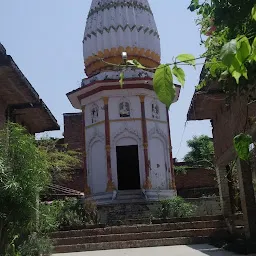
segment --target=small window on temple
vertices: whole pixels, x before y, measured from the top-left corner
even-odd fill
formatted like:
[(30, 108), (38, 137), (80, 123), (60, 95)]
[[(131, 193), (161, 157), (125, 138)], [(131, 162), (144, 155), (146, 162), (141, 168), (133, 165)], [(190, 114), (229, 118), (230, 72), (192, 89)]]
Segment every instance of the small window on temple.
[(160, 113), (158, 104), (154, 103), (152, 105), (152, 118), (155, 119), (160, 119)]
[(125, 101), (126, 102), (121, 102), (119, 105), (119, 109), (120, 117), (130, 117), (130, 106), (129, 102)]
[(93, 106), (91, 110), (91, 117), (92, 123), (94, 123), (98, 122), (99, 114), (99, 109), (97, 105), (96, 104), (94, 105)]

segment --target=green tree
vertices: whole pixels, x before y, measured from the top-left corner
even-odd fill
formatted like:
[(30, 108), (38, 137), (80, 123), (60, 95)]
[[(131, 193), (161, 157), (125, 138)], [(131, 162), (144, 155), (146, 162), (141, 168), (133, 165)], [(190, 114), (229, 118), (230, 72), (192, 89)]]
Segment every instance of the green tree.
[(66, 144), (62, 144), (60, 140), (59, 139), (44, 137), (37, 141), (37, 144), (39, 148), (39, 149), (46, 152), (47, 161), (49, 164), (49, 169), (52, 177), (52, 181), (53, 183), (57, 183), (70, 180), (72, 174), (77, 166), (81, 165), (81, 155), (82, 154), (77, 151), (71, 150), (68, 149), (68, 145)]
[[(66, 180), (69, 176), (73, 168), (80, 163), (79, 154), (76, 152), (68, 150), (66, 145), (62, 145), (55, 139), (44, 138), (36, 141), (34, 136), (28, 134), (26, 130), (18, 124), (8, 123), (4, 129), (0, 131), (0, 228), (0, 255), (8, 255), (7, 251), (11, 250), (14, 251), (13, 244), (17, 245), (21, 249), (22, 255), (24, 250), (26, 251), (25, 255), (36, 255), (36, 251), (41, 251), (49, 243), (47, 239), (47, 231), (51, 228), (44, 225), (54, 226), (54, 221), (55, 217), (48, 211), (49, 215), (39, 212), (39, 195), (46, 190), (48, 186), (53, 181), (58, 182), (61, 180)], [(31, 245), (31, 254), (27, 252)], [(33, 232), (37, 233), (36, 237)]]
[(190, 163), (194, 166), (198, 167), (202, 167), (210, 169), (214, 169), (214, 151), (213, 142), (211, 138), (205, 135), (200, 135), (202, 136), (194, 136), (192, 140), (187, 141), (187, 144), (190, 149), (190, 151), (185, 155), (184, 160), (185, 161)]
[(0, 217), (0, 249), (1, 255), (7, 255), (7, 249), (15, 239), (22, 240), (27, 237), (33, 232), (36, 231), (36, 206), (37, 196), (50, 182), (49, 164), (47, 160), (46, 152), (37, 147), (34, 137), (28, 134), (24, 128), (16, 124), (8, 123), (6, 128), (0, 131)]

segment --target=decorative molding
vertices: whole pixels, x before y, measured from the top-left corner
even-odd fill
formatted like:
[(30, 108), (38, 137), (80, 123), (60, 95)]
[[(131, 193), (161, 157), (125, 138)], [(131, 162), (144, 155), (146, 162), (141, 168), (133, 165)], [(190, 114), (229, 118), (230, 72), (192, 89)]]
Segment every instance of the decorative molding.
[(156, 120), (160, 120), (160, 108), (158, 102), (155, 100), (154, 99), (151, 103), (152, 111), (151, 109), (152, 117), (155, 121)]
[(160, 136), (163, 140), (165, 144), (169, 141), (169, 139), (167, 135), (162, 131), (163, 130), (159, 128), (157, 124), (155, 124), (155, 127), (151, 129), (148, 133), (148, 137), (150, 141), (155, 135), (156, 135)]
[[(140, 48), (135, 47), (135, 48), (128, 47), (126, 48), (120, 47), (118, 48), (111, 48), (111, 50), (105, 49), (102, 51), (100, 51), (91, 56), (88, 56), (85, 60), (85, 71), (89, 78), (101, 72), (108, 71), (115, 71), (119, 74), (116, 78), (120, 79), (120, 67), (118, 71), (117, 68), (112, 65), (109, 65), (99, 59), (104, 57), (104, 60), (108, 62), (113, 64), (120, 65), (123, 61), (121, 54), (125, 50), (131, 59), (139, 59), (140, 63), (146, 67), (151, 68), (155, 68), (159, 65), (160, 61), (160, 56), (152, 51), (146, 49)], [(141, 77), (145, 76), (146, 73), (148, 77), (149, 72), (145, 73), (143, 70), (139, 70)], [(126, 79), (126, 71), (124, 75)], [(104, 77), (108, 77), (107, 73)]]
[(145, 5), (142, 4), (137, 1), (129, 1), (125, 2), (121, 1), (122, 2), (115, 2), (105, 3), (104, 5), (104, 1), (101, 6), (96, 7), (93, 9), (91, 9), (88, 15), (88, 19), (89, 18), (95, 14), (95, 13), (102, 12), (109, 9), (114, 8), (116, 9), (118, 7), (124, 8), (124, 7), (140, 9), (148, 12), (152, 15), (153, 15), (151, 8), (149, 6)]
[(145, 149), (148, 149), (148, 143), (144, 143), (143, 146)]
[(90, 109), (91, 119), (91, 123), (93, 124), (98, 122), (99, 116), (99, 110), (100, 110), (99, 106), (95, 103), (93, 103)]
[(160, 39), (160, 37), (157, 30), (155, 30), (149, 27), (139, 26), (139, 27), (136, 25), (130, 26), (132, 25), (127, 24), (124, 26), (123, 26), (119, 24), (119, 25), (114, 26), (112, 25), (108, 27), (104, 27), (101, 29), (99, 29), (99, 28), (86, 34), (84, 38), (84, 42), (93, 37), (97, 37), (98, 34), (103, 35), (104, 32), (110, 33), (111, 30), (114, 30), (116, 33), (119, 29), (122, 30), (124, 33), (126, 30), (130, 30), (132, 33), (135, 29), (138, 33), (140, 32), (144, 32), (144, 34), (149, 33), (147, 34), (152, 35), (157, 38)]
[[(111, 81), (116, 80), (117, 82), (120, 78), (120, 71), (105, 70), (107, 71), (103, 71), (94, 76), (86, 78), (82, 80), (82, 86), (86, 86), (90, 84), (102, 81), (106, 81), (110, 80)], [(137, 70), (139, 69), (134, 70), (130, 68), (127, 68), (124, 74), (125, 79), (152, 79), (153, 77), (153, 73), (148, 71), (142, 70)], [(124, 88), (126, 88), (127, 80), (125, 85), (124, 83)], [(119, 84), (117, 89), (120, 89), (120, 85)]]
[(111, 146), (110, 145), (106, 145), (106, 152), (110, 152), (111, 150)]
[[(123, 118), (121, 119), (115, 119), (109, 120), (110, 123), (123, 122), (129, 122), (140, 121), (143, 119), (139, 118)], [(100, 121), (96, 123), (89, 125), (84, 128), (88, 129), (94, 127), (98, 125), (106, 123), (105, 122), (105, 120), (101, 121)], [(156, 123), (161, 123), (166, 124), (169, 122), (160, 120), (152, 119), (147, 118), (146, 121), (148, 121)]]
[(145, 101), (145, 95), (139, 95), (140, 101), (142, 103), (146, 102)]
[(105, 122), (105, 120), (101, 121), (100, 121), (96, 123), (89, 125), (84, 128), (88, 129), (94, 127), (98, 125), (106, 123)]
[(114, 135), (112, 140), (112, 144), (115, 145), (116, 145), (116, 143), (119, 139), (121, 137), (136, 137), (139, 146), (142, 146), (142, 140), (141, 136), (138, 131), (134, 129), (129, 127), (126, 125), (125, 125), (121, 127), (120, 128)]
[(110, 123), (121, 122), (128, 122), (141, 121), (141, 118), (124, 118), (120, 119), (116, 119), (110, 120)]
[(92, 143), (93, 145), (96, 141), (100, 141), (104, 143), (105, 141), (105, 135), (102, 133), (96, 128), (95, 127), (93, 133), (87, 141), (86, 150), (87, 148), (86, 152), (89, 152), (86, 154), (90, 155), (91, 149)]
[[(99, 141), (100, 143), (101, 141), (103, 148), (105, 143), (105, 138), (104, 134), (100, 132), (97, 128), (94, 128), (94, 130), (92, 134), (88, 140), (86, 141), (88, 142), (86, 146), (86, 151), (88, 156), (87, 159), (88, 171), (87, 169), (88, 177), (88, 186), (89, 187), (85, 186), (85, 195), (90, 195), (92, 191), (91, 190), (90, 186), (92, 181), (91, 179), (92, 171), (91, 173), (92, 167), (92, 156), (91, 151), (93, 144)], [(105, 157), (105, 162), (106, 160), (106, 155), (102, 156), (101, 157), (101, 158)]]
[(150, 119), (148, 118), (145, 120), (155, 122), (155, 123), (159, 123), (168, 124), (168, 122), (166, 121), (155, 119)]
[(108, 105), (109, 99), (108, 97), (103, 97), (103, 99), (104, 105)]

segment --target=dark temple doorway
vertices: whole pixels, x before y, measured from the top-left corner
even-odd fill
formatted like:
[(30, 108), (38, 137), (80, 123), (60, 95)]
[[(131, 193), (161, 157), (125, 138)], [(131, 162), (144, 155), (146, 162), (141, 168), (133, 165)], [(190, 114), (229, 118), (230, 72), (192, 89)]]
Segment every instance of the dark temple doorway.
[(118, 185), (118, 189), (121, 190), (133, 190), (140, 189), (140, 180), (139, 163), (138, 150), (138, 146), (118, 146), (116, 147), (117, 159), (117, 163)]

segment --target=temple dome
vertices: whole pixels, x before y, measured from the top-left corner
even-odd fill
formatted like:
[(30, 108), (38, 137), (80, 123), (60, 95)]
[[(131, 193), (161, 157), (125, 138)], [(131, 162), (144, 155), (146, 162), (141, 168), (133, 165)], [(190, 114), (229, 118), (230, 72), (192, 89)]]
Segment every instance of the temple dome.
[(159, 36), (153, 15), (147, 0), (92, 0), (91, 8), (88, 15), (84, 36), (83, 44), (85, 71), (88, 77), (90, 77), (101, 72), (109, 70), (113, 70), (114, 69), (103, 62), (98, 58), (102, 58), (109, 62), (119, 64), (122, 62), (121, 53), (124, 51), (128, 53), (128, 58), (133, 59), (135, 58), (146, 67), (156, 67), (160, 62), (160, 41)]

